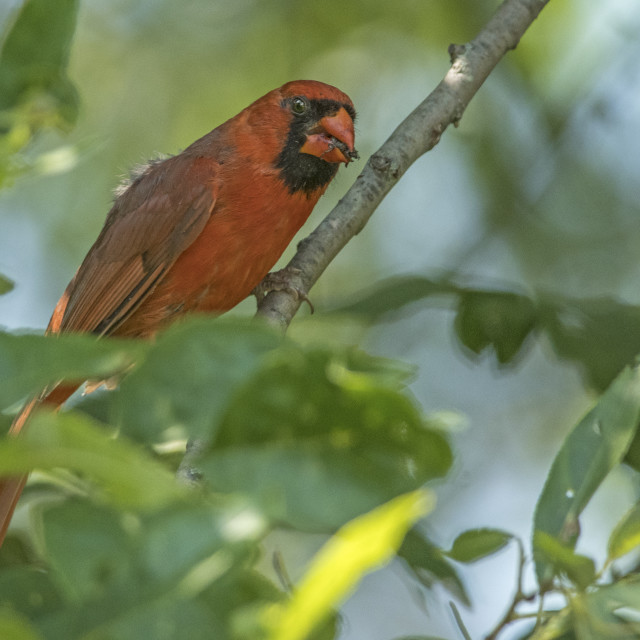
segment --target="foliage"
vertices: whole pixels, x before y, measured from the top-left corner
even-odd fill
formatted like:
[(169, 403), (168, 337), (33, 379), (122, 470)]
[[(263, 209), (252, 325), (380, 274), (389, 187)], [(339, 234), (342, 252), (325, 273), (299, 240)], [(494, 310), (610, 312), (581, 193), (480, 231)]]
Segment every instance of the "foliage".
[[(495, 360), (501, 372), (513, 372), (539, 344), (553, 358), (576, 367), (588, 388), (600, 396), (559, 448), (537, 502), (529, 542), (501, 529), (473, 526), (444, 547), (429, 526), (438, 515), (411, 527), (430, 510), (439, 487), (467, 470), (453, 468), (452, 437), (409, 391), (413, 368), (403, 362), (375, 357), (320, 332), (320, 340), (295, 343), (252, 323), (196, 318), (167, 330), (154, 343), (0, 332), (0, 423), (5, 427), (23, 399), (58, 381), (117, 380), (118, 389), (80, 398), (70, 411), (36, 414), (24, 437), (0, 442), (0, 475), (34, 471), (13, 531), (0, 552), (0, 637), (19, 640), (91, 638), (308, 638), (322, 640), (341, 636), (340, 606), (366, 574), (394, 560), (431, 598), (441, 587), (465, 606), (474, 604), (465, 579), (470, 564), (488, 568), (492, 555), (507, 549), (518, 548), (518, 578), (512, 602), (487, 638), (495, 638), (513, 624), (519, 636), (540, 640), (638, 638), (640, 594), (636, 557), (640, 546), (640, 509), (633, 505), (617, 523), (606, 521), (610, 533), (602, 561), (583, 551), (583, 512), (622, 459), (640, 469), (640, 439), (634, 439), (640, 411), (640, 375), (634, 361), (640, 351), (640, 307), (617, 296), (575, 293), (554, 285), (567, 264), (608, 288), (618, 270), (633, 275), (637, 252), (624, 247), (637, 222), (637, 209), (616, 185), (621, 167), (606, 170), (571, 137), (576, 127), (599, 139), (572, 111), (586, 97), (570, 83), (549, 79), (545, 60), (563, 59), (547, 38), (529, 39), (514, 53), (501, 80), (520, 101), (506, 102), (497, 82), (486, 88), (490, 107), (464, 117), (479, 129), (464, 142), (476, 160), (474, 180), (485, 185), (481, 215), (489, 232), (509, 246), (526, 277), (513, 286), (468, 285), (457, 267), (441, 278), (415, 274), (380, 282), (364, 297), (334, 306), (334, 327), (385, 325), (429, 305), (452, 309), (456, 348), (475, 365)], [(263, 4), (229, 5), (222, 21), (216, 3), (157, 3), (170, 17), (172, 36), (188, 23), (178, 19), (192, 11), (197, 15), (183, 44), (206, 62), (187, 75), (172, 46), (153, 58), (154, 73), (148, 73), (149, 50), (167, 37), (148, 4), (126, 14), (131, 43), (116, 50), (110, 22), (85, 42), (75, 70), (88, 69), (82, 91), (98, 105), (93, 119), (119, 121), (116, 134), (131, 159), (150, 145), (163, 148), (158, 129), (178, 146), (211, 120), (215, 104), (230, 110), (231, 94), (242, 104), (286, 68), (287, 77), (308, 72), (297, 61), (318, 58), (325, 73), (335, 52), (372, 85), (373, 103), (386, 101), (363, 61), (387, 64), (394, 78), (402, 64), (395, 53), (404, 41), (424, 55), (421, 43), (426, 31), (439, 46), (485, 18), (487, 9), (475, 2), (433, 3), (419, 13), (411, 1), (392, 5), (331, 1), (303, 8), (286, 1)], [(5, 30), (0, 59), (0, 183), (6, 186), (20, 176), (71, 167), (83, 135), (39, 143), (57, 129), (65, 135), (77, 120), (79, 101), (67, 68), (79, 3), (75, 0), (25, 0)], [(278, 584), (262, 557), (280, 531), (323, 535), (327, 540), (303, 574), (290, 581), (286, 562), (277, 561)], [(197, 488), (178, 485), (174, 475), (188, 437), (203, 443), (194, 470), (201, 480)], [(85, 219), (85, 205), (76, 186), (65, 183), (60, 192), (74, 193), (74, 204), (59, 198), (75, 228)], [(141, 127), (130, 107), (138, 88), (152, 96), (141, 115), (155, 136), (141, 144)], [(253, 77), (245, 73), (256, 64), (250, 42), (283, 43)], [(92, 51), (103, 51), (117, 73), (98, 73)], [(175, 105), (196, 87), (199, 100), (180, 111)], [(533, 566), (538, 587), (526, 593), (523, 574)], [(153, 110), (167, 102), (166, 113), (181, 112), (169, 123)], [(0, 294), (9, 293), (14, 283), (0, 274)], [(126, 94), (122, 110), (103, 96)], [(452, 607), (462, 636), (468, 637), (461, 612)], [(552, 21), (563, 26), (562, 41), (570, 44), (569, 21)], [(404, 92), (396, 91), (402, 113), (411, 107)], [(431, 362), (427, 373), (436, 380), (443, 372)], [(434, 639), (427, 631), (401, 640)], [(537, 89), (544, 83), (546, 105), (541, 107)], [(234, 40), (235, 24), (243, 24), (242, 39)], [(234, 78), (234, 92), (226, 91), (225, 77)], [(531, 166), (552, 167), (547, 178)], [(86, 10), (102, 16), (100, 2)]]

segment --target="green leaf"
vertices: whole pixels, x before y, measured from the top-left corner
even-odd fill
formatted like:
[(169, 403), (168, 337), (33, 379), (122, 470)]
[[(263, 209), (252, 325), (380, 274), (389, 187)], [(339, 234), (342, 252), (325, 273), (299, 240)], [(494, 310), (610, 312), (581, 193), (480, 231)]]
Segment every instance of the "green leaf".
[(94, 599), (106, 593), (118, 585), (122, 586), (132, 579), (132, 568), (128, 562), (132, 552), (130, 538), (125, 528), (125, 523), (121, 514), (113, 510), (93, 505), (85, 501), (68, 501), (45, 510), (43, 515), (44, 537), (48, 558), (53, 570), (53, 575), (67, 598), (76, 602)]
[(370, 322), (375, 322), (388, 313), (395, 312), (410, 304), (431, 296), (450, 293), (456, 291), (455, 287), (445, 282), (438, 282), (419, 276), (405, 276), (387, 279), (378, 284), (370, 291), (358, 299), (332, 308), (330, 313), (348, 314)]
[(3, 295), (11, 291), (14, 287), (14, 283), (8, 278), (0, 273), (0, 295)]
[(498, 292), (461, 290), (461, 294), (455, 324), (456, 333), (462, 344), (478, 355), (489, 347), (493, 347), (499, 363), (504, 364), (511, 362), (521, 350), (525, 340), (535, 327), (537, 322), (537, 310), (533, 301), (528, 297), (508, 292)]
[(592, 585), (596, 577), (595, 565), (592, 559), (574, 552), (571, 546), (567, 546), (554, 537), (541, 531), (536, 531), (533, 541), (535, 554), (538, 561), (544, 561), (545, 566), (552, 568), (554, 574), (565, 574), (579, 589), (583, 590)]
[(551, 340), (556, 353), (562, 358), (570, 360), (579, 364), (589, 385), (599, 391), (603, 391), (625, 366), (633, 364), (635, 356), (640, 352), (640, 307), (626, 304), (614, 299), (607, 297), (581, 300), (549, 298), (542, 298), (540, 319)]
[[(622, 372), (602, 396), (596, 406), (582, 419), (565, 440), (554, 461), (537, 504), (534, 519), (534, 535), (541, 531), (557, 538), (565, 544), (573, 545), (579, 533), (578, 517), (598, 487), (613, 467), (620, 463), (633, 437), (640, 414), (640, 372), (637, 367)], [(534, 554), (537, 577), (542, 586), (550, 577), (550, 568), (545, 559)]]
[(442, 550), (425, 537), (423, 533), (417, 531), (414, 527), (406, 536), (401, 547), (398, 552), (398, 556), (405, 561), (416, 577), (421, 583), (430, 588), (436, 583), (444, 587), (466, 605), (470, 607), (470, 602), (464, 586), (455, 569), (445, 556)]
[(332, 530), (347, 520), (396, 496), (420, 486), (428, 480), (445, 474), (451, 463), (451, 451), (444, 437), (426, 424), (416, 404), (388, 380), (382, 361), (354, 353), (337, 354), (319, 349), (304, 351), (292, 348), (275, 351), (265, 365), (236, 395), (225, 416), (212, 450), (200, 464), (208, 483), (215, 491), (244, 493), (257, 503), (272, 520), (307, 530)]
[(465, 531), (456, 538), (450, 551), (446, 552), (447, 555), (458, 562), (471, 563), (497, 552), (503, 548), (513, 539), (513, 535), (501, 530), (486, 528), (482, 528)]
[(15, 475), (29, 472), (35, 468), (42, 469), (66, 468), (79, 472), (102, 488), (103, 496), (115, 504), (130, 508), (147, 509), (156, 509), (183, 498), (185, 489), (178, 486), (172, 474), (140, 448), (122, 439), (117, 440), (87, 419), (73, 413), (55, 414), (41, 412), (34, 416), (23, 438), (6, 438), (0, 442), (0, 474), (5, 475)]
[(303, 640), (348, 594), (366, 573), (386, 564), (400, 545), (405, 534), (417, 520), (425, 515), (433, 507), (433, 498), (424, 491), (417, 491), (400, 497), (348, 523), (337, 532), (316, 555), (309, 569), (287, 603), (269, 608), (264, 615), (272, 640)]
[(27, 98), (31, 98), (43, 92), (56, 101), (55, 108), (66, 122), (72, 124), (77, 117), (78, 105), (77, 94), (66, 73), (71, 42), (75, 28), (79, 0), (56, 0), (55, 4), (48, 0), (27, 0), (23, 5), (16, 21), (4, 41), (0, 57), (0, 111), (14, 108)]
[(571, 618), (573, 622), (576, 637), (598, 640), (609, 640), (613, 638), (624, 640), (636, 640), (640, 635), (640, 580), (636, 574), (612, 584), (600, 586), (580, 594), (570, 600)]
[(0, 600), (2, 607), (6, 607), (32, 621), (40, 617), (53, 613), (62, 606), (62, 599), (58, 593), (55, 585), (52, 581), (50, 573), (44, 571), (34, 562), (34, 566), (3, 567), (0, 573)]
[(237, 389), (260, 365), (264, 356), (282, 342), (281, 336), (261, 325), (199, 317), (175, 325), (160, 335), (143, 362), (123, 380), (116, 399), (124, 434), (150, 442), (187, 436), (211, 440), (221, 416)]
[(140, 342), (109, 339), (98, 340), (94, 337), (85, 335), (66, 335), (54, 336), (18, 335), (0, 331), (0, 406), (7, 407), (42, 389), (49, 384), (61, 380), (74, 381), (80, 383), (89, 378), (103, 379), (125, 371), (147, 349), (147, 345)]
[(43, 640), (43, 637), (34, 629), (26, 618), (12, 611), (0, 609), (0, 637), (9, 640)]
[(640, 546), (640, 504), (637, 504), (629, 510), (616, 526), (609, 539), (608, 544), (608, 562), (619, 558)]

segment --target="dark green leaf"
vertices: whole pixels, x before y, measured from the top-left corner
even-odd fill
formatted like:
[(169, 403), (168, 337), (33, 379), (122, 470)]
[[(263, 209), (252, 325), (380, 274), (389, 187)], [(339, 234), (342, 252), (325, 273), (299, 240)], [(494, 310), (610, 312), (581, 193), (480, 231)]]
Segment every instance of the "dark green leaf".
[(84, 501), (69, 501), (48, 509), (44, 512), (44, 538), (49, 560), (54, 571), (53, 575), (68, 599), (72, 601), (91, 600), (103, 595), (115, 586), (121, 586), (132, 579), (132, 568), (128, 562), (132, 552), (131, 543), (122, 515), (115, 511), (92, 505)]
[(117, 400), (124, 433), (150, 442), (181, 436), (199, 437), (207, 440), (211, 438), (222, 413), (233, 396), (235, 389), (251, 376), (266, 354), (282, 342), (280, 336), (260, 325), (206, 318), (195, 318), (172, 327), (160, 336), (143, 362), (122, 381)]
[(50, 573), (44, 571), (34, 563), (35, 566), (27, 566), (3, 568), (0, 572), (0, 602), (4, 606), (9, 607), (32, 620), (54, 612), (62, 606), (62, 599), (51, 579)]
[(456, 291), (455, 287), (445, 282), (439, 282), (418, 276), (404, 276), (385, 280), (378, 284), (370, 291), (358, 299), (332, 308), (331, 312), (356, 316), (367, 321), (374, 322), (388, 313), (397, 311), (410, 304), (431, 296), (450, 293)]
[[(534, 518), (534, 533), (542, 532), (557, 538), (566, 544), (573, 545), (579, 533), (578, 517), (596, 490), (612, 468), (620, 463), (633, 437), (640, 414), (640, 372), (637, 367), (622, 372), (603, 395), (596, 406), (582, 419), (565, 440), (553, 463), (537, 505)], [(545, 558), (534, 555), (538, 579), (541, 585), (545, 584), (550, 576), (548, 563)]]
[(4, 41), (0, 57), (0, 111), (14, 108), (27, 98), (42, 92), (55, 100), (57, 109), (67, 123), (73, 123), (77, 115), (78, 105), (77, 94), (66, 73), (71, 41), (75, 28), (79, 0), (26, 0), (11, 30)]
[(534, 302), (528, 297), (508, 292), (497, 292), (462, 290), (455, 322), (456, 333), (462, 344), (475, 353), (479, 354), (489, 347), (493, 348), (500, 364), (510, 363), (520, 351), (526, 338), (535, 327), (537, 320), (537, 311)]
[(598, 391), (603, 391), (624, 367), (633, 363), (635, 357), (640, 351), (640, 307), (625, 304), (611, 298), (603, 298), (579, 300), (567, 300), (542, 299), (540, 321), (549, 335), (555, 350), (560, 357), (579, 363), (587, 382)]
[(0, 273), (0, 295), (6, 294), (11, 291), (14, 287), (14, 283), (8, 278)]
[(436, 583), (444, 587), (468, 607), (470, 602), (464, 586), (455, 569), (445, 556), (442, 550), (425, 537), (423, 533), (419, 532), (414, 528), (406, 536), (401, 547), (398, 552), (398, 556), (404, 560), (420, 582), (430, 588)]
[(82, 382), (88, 378), (104, 379), (125, 370), (143, 353), (147, 346), (137, 342), (101, 339), (85, 335), (40, 336), (34, 335), (18, 335), (0, 331), (0, 406), (7, 407), (39, 391), (48, 384), (61, 380)]
[(275, 352), (265, 365), (235, 396), (222, 423), (213, 450), (202, 464), (207, 480), (215, 490), (248, 493), (273, 519), (305, 529), (331, 529), (349, 519), (401, 493), (412, 490), (430, 479), (444, 475), (451, 464), (451, 452), (444, 437), (425, 423), (418, 408), (409, 397), (388, 382), (381, 361), (354, 354), (335, 354), (321, 350), (304, 351), (291, 348)]
[(595, 579), (595, 565), (592, 559), (580, 554), (575, 553), (572, 547), (562, 543), (556, 538), (542, 531), (535, 531), (533, 542), (537, 562), (544, 562), (546, 567), (550, 567), (555, 575), (562, 574), (566, 575), (579, 589), (583, 590), (592, 585)]
[(487, 528), (480, 528), (466, 531), (459, 535), (454, 542), (450, 551), (446, 552), (447, 555), (458, 562), (471, 563), (497, 552), (503, 548), (513, 539), (513, 535), (500, 530)]

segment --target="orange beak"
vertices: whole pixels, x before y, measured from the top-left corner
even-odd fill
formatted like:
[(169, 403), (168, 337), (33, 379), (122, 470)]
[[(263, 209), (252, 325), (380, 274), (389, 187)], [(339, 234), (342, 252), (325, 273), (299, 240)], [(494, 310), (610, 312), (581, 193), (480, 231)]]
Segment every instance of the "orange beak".
[(330, 163), (343, 163), (347, 164), (359, 156), (354, 147), (354, 127), (352, 118), (343, 107), (335, 115), (322, 118), (308, 136), (300, 151), (306, 154), (314, 155)]

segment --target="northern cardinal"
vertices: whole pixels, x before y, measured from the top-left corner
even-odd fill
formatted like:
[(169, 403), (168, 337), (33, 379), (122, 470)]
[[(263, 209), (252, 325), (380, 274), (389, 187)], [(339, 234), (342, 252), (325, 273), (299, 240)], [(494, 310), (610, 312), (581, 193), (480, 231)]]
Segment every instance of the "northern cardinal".
[[(265, 277), (306, 220), (340, 166), (358, 157), (354, 147), (355, 110), (349, 97), (335, 87), (316, 81), (294, 81), (270, 92), (178, 154), (141, 167), (119, 191), (98, 237), (54, 309), (46, 333), (79, 332), (126, 337), (148, 338), (174, 320), (190, 312), (224, 313), (249, 295)], [(10, 433), (15, 436), (22, 430), (34, 408), (41, 403), (58, 408), (81, 384), (60, 384), (47, 389), (25, 406), (13, 422)], [(0, 485), (0, 545), (26, 480), (26, 476), (3, 479)]]

